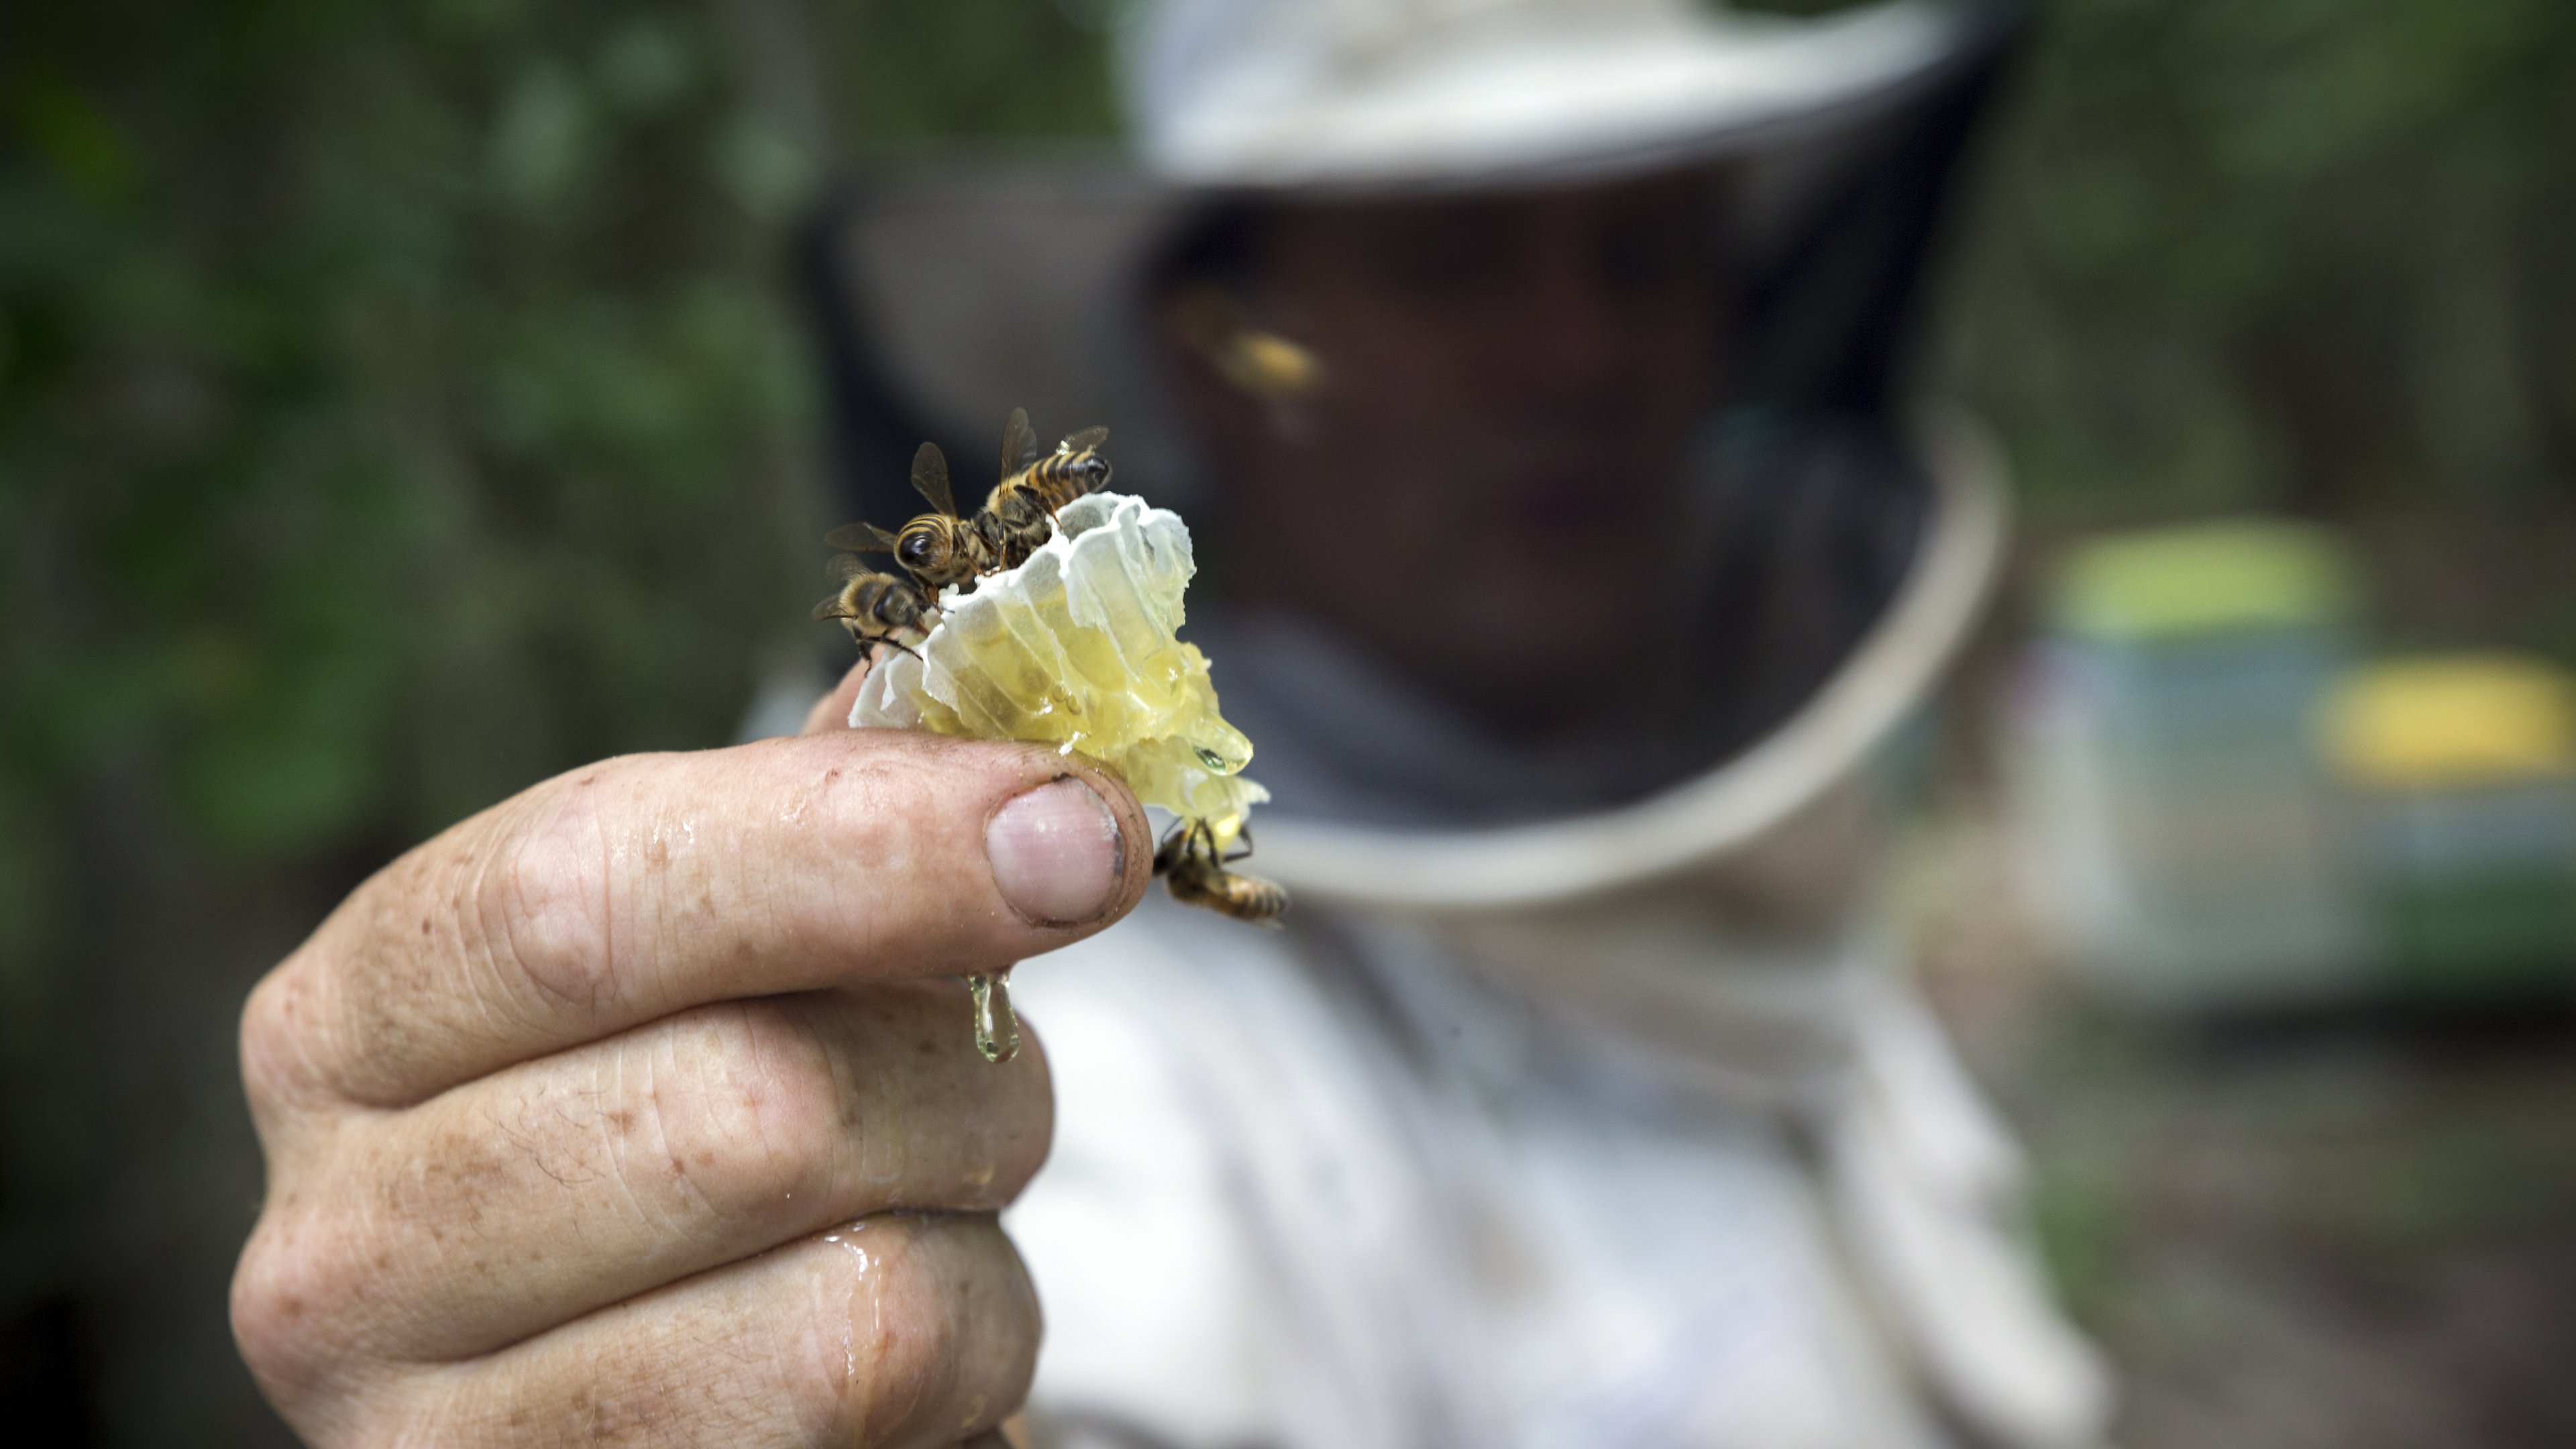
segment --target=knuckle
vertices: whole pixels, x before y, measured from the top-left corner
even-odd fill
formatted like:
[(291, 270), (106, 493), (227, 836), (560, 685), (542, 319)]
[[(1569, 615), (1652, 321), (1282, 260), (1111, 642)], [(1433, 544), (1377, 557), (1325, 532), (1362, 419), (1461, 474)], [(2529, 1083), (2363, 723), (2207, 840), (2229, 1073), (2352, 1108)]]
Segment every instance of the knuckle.
[(930, 1417), (957, 1387), (960, 1326), (943, 1307), (951, 1289), (933, 1259), (944, 1255), (923, 1252), (918, 1242), (884, 1252), (875, 1265), (874, 1281), (863, 1286), (875, 1299), (853, 1333), (853, 1348), (845, 1354), (844, 1401), (861, 1445), (895, 1442), (907, 1437), (905, 1431)]
[(272, 1207), (264, 1214), (237, 1265), (230, 1292), (231, 1327), (243, 1359), (268, 1396), (286, 1412), (323, 1395), (355, 1359), (340, 1317), (352, 1294), (328, 1251), (317, 1251), (320, 1227), (307, 1216)]
[(826, 808), (818, 814), (825, 846), (833, 857), (861, 870), (882, 871), (914, 863), (928, 847), (932, 824), (943, 819), (942, 810), (953, 810), (950, 794), (938, 790), (938, 765), (909, 751), (877, 750), (862, 755), (826, 775), (820, 786)]
[(472, 871), (459, 891), (458, 911), (471, 954), (490, 965), (502, 991), (532, 993), (543, 1006), (595, 1011), (613, 998), (617, 988), (611, 846), (590, 789), (577, 787), (529, 799), (514, 828), (504, 831), (487, 865)]
[(1024, 1023), (1022, 1055), (1028, 1063), (1005, 1083), (1006, 1109), (992, 1113), (984, 1125), (988, 1135), (989, 1192), (964, 1205), (979, 1210), (996, 1211), (1017, 1200), (1045, 1163), (1051, 1151), (1055, 1112), (1051, 1074), (1033, 1028)]
[[(897, 1121), (936, 1117), (944, 1123), (932, 1158), (940, 1168), (922, 1184), (927, 1196), (901, 1205), (964, 1212), (996, 1211), (1015, 1200), (1044, 1163), (1051, 1147), (1054, 1113), (1051, 1076), (1035, 1025), (1023, 1018), (1021, 1055), (998, 1067), (975, 1054), (960, 1018), (965, 1013), (953, 982), (892, 983), (872, 993), (863, 1012), (865, 1028), (856, 1050), (876, 1060), (917, 1064), (917, 1071), (898, 1089), (890, 1079), (880, 1079), (880, 1091), (901, 1091), (905, 1101), (884, 1117)], [(863, 1149), (881, 1134), (862, 1133)]]
[[(998, 1422), (1020, 1404), (1033, 1371), (1039, 1324), (1037, 1305), (1014, 1251), (990, 1218), (953, 1218), (871, 1223), (856, 1238), (878, 1237), (875, 1251), (852, 1255), (840, 1269), (847, 1291), (827, 1294), (849, 1317), (831, 1326), (843, 1348), (838, 1358), (839, 1400), (860, 1444), (912, 1443), (943, 1433), (956, 1437)], [(828, 1376), (834, 1365), (817, 1365)]]
[(792, 1009), (775, 1000), (736, 1003), (698, 1013), (672, 1054), (685, 1068), (647, 1086), (651, 1142), (629, 1140), (621, 1163), (629, 1179), (658, 1174), (697, 1212), (717, 1217), (774, 1218), (794, 1211), (794, 1194), (824, 1189), (850, 1133), (854, 1110), (830, 1052)]
[(259, 981), (246, 1000), (239, 1023), (238, 1046), (243, 1083), (255, 1117), (264, 1120), (276, 1109), (311, 1096), (323, 1083), (312, 1055), (314, 1034), (324, 1028), (323, 1017), (312, 998), (314, 978), (299, 967), (300, 957), (292, 957)]

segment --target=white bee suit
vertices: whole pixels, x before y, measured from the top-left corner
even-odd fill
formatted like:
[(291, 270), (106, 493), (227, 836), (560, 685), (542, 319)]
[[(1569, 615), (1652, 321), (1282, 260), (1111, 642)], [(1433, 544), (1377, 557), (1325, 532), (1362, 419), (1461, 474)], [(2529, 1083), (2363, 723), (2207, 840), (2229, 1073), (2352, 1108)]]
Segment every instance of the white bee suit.
[[(1155, 898), (1127, 925), (1021, 971), (1018, 996), (1047, 1047), (1059, 1100), (1055, 1155), (1007, 1222), (1030, 1265), (1051, 1323), (1033, 1405), (1070, 1442), (1280, 1446), (1763, 1446), (1768, 1449), (1896, 1449), (1966, 1442), (2044, 1449), (2100, 1443), (2107, 1384), (2087, 1348), (2054, 1316), (2017, 1235), (2020, 1164), (1911, 994), (1867, 908), (1873, 821), (1858, 771), (1950, 653), (1984, 584), (2000, 523), (1972, 456), (1953, 449), (1954, 475), (1903, 592), (1841, 670), (1790, 723), (1728, 767), (1633, 806), (1549, 824), (1441, 836), (1280, 820), (1261, 825), (1258, 864), (1299, 892), (1294, 927), (1272, 934)], [(1246, 663), (1289, 659), (1305, 688), (1364, 711), (1368, 682), (1275, 642)], [(1210, 645), (1221, 690), (1234, 656)], [(1521, 900), (1493, 899), (1526, 866)]]

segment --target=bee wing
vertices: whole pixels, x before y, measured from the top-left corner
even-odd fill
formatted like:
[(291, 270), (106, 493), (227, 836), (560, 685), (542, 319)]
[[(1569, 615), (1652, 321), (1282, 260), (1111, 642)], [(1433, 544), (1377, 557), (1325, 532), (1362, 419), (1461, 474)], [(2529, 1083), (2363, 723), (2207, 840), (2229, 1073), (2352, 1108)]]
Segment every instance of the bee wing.
[(1093, 426), (1066, 437), (1061, 444), (1059, 451), (1070, 453), (1080, 453), (1094, 450), (1106, 443), (1110, 431), (1104, 426)]
[(809, 617), (816, 621), (848, 617), (842, 603), (842, 595), (838, 592), (826, 596), (813, 607)]
[(948, 468), (944, 456), (934, 443), (924, 442), (917, 451), (912, 466), (911, 479), (915, 487), (942, 515), (958, 517), (950, 487)]
[(893, 535), (870, 523), (855, 523), (835, 528), (824, 536), (825, 546), (848, 553), (892, 552), (895, 541)]
[(1030, 466), (1041, 454), (1040, 444), (1023, 408), (1015, 408), (1006, 422), (1001, 441), (999, 477), (1006, 479)]
[(842, 583), (861, 575), (874, 572), (865, 559), (853, 552), (842, 552), (834, 556), (826, 565), (826, 576)]

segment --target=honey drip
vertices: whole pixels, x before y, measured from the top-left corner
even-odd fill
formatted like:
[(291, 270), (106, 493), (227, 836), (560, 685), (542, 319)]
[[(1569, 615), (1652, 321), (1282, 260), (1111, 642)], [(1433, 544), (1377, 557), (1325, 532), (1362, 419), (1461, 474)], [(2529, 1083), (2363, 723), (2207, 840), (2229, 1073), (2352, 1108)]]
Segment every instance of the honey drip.
[(998, 1064), (1010, 1061), (1016, 1056), (1020, 1043), (1020, 1031), (1008, 988), (1009, 969), (989, 974), (970, 974), (964, 977), (972, 1002), (975, 1045), (988, 1062)]

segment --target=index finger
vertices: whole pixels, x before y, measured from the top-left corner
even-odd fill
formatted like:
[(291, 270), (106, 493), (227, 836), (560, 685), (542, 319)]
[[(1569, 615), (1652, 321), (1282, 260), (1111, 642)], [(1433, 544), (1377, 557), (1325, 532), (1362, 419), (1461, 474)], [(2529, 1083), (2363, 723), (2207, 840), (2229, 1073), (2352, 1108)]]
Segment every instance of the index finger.
[(1091, 934), (1130, 910), (1150, 879), (1150, 834), (1134, 797), (1098, 767), (1039, 748), (870, 729), (764, 741), (721, 751), (616, 758), (546, 782), (416, 848), (360, 888), (254, 994), (243, 1032), (252, 1079), (318, 1089), (337, 1098), (404, 1106), (509, 1064), (583, 1043), (704, 1003), (856, 981), (992, 971)]

